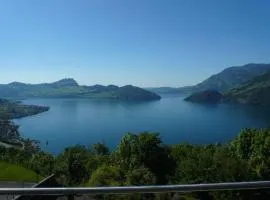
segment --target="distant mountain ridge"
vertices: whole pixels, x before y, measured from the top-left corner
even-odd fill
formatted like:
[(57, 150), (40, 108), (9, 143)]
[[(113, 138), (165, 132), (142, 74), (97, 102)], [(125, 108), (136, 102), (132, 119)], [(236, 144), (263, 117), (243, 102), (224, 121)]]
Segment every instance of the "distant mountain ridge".
[(84, 86), (80, 86), (74, 79), (70, 78), (67, 78), (51, 83), (29, 84), (17, 82), (13, 82), (8, 84), (0, 84), (0, 98), (18, 98), (16, 99), (25, 98), (80, 98), (87, 98), (110, 99), (128, 101), (143, 101), (158, 100), (162, 98), (153, 92), (147, 91), (141, 88), (130, 85), (120, 87), (113, 85), (104, 86), (102, 85)]
[(71, 78), (63, 78), (65, 79), (61, 79), (61, 80), (50, 83), (44, 83), (34, 84), (18, 82), (15, 81), (7, 84), (7, 85), (15, 87), (28, 86), (39, 86), (44, 85), (42, 86), (47, 86), (51, 85), (49, 86), (60, 87), (75, 87), (80, 85), (73, 79)]
[(241, 85), (254, 78), (254, 77), (262, 75), (270, 71), (270, 64), (262, 64), (251, 63), (241, 66), (235, 66), (227, 68), (218, 73), (211, 76), (205, 80), (195, 85), (177, 88), (166, 87), (156, 88), (151, 88), (147, 90), (154, 92), (155, 92), (159, 94), (168, 93), (188, 93), (188, 94), (197, 92), (201, 92), (207, 90), (215, 90), (219, 92), (224, 92)]

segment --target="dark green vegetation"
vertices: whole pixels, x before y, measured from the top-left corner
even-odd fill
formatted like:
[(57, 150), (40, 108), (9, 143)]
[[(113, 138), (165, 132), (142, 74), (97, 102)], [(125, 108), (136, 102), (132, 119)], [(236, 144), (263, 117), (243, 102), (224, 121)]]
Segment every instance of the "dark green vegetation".
[(247, 104), (257, 105), (270, 107), (270, 72), (266, 73), (266, 74), (256, 77), (242, 86), (235, 88), (224, 94), (224, 100), (225, 102), (229, 102)]
[(28, 116), (37, 114), (43, 112), (48, 111), (49, 109), (49, 107), (44, 106), (28, 105), (24, 105), (19, 102), (7, 100), (5, 99), (0, 99), (0, 119), (11, 119), (20, 118)]
[(110, 99), (126, 101), (142, 101), (159, 100), (161, 97), (158, 95), (140, 88), (133, 86), (129, 85), (121, 87), (116, 86), (112, 85), (106, 86), (99, 85), (89, 86), (79, 86), (75, 80), (71, 79), (63, 79), (56, 82), (51, 83), (33, 84), (28, 84), (16, 82), (4, 85), (0, 85), (0, 97), (5, 98), (67, 98), (87, 98)]
[[(7, 163), (26, 168), (44, 177), (52, 173), (56, 174), (60, 183), (71, 186), (110, 186), (168, 184), (225, 182), (240, 181), (263, 180), (269, 180), (270, 176), (270, 129), (245, 129), (232, 141), (226, 144), (199, 145), (181, 144), (170, 146), (163, 143), (159, 135), (155, 133), (144, 132), (137, 135), (129, 133), (123, 136), (117, 147), (114, 151), (110, 151), (104, 144), (100, 143), (96, 144), (89, 148), (78, 145), (67, 148), (60, 154), (56, 156), (50, 154), (42, 151), (38, 148), (30, 143), (22, 150), (0, 147), (0, 163)], [(269, 199), (269, 191), (257, 190), (251, 191), (204, 192), (185, 194), (183, 198), (208, 199)], [(171, 193), (169, 194), (154, 194), (128, 195), (106, 195), (106, 199), (169, 199), (177, 194)], [(95, 199), (104, 199), (104, 196), (96, 196)], [(6, 180), (14, 176), (5, 178)]]
[(256, 77), (241, 86), (235, 88), (228, 91), (221, 95), (220, 93), (213, 91), (205, 91), (194, 94), (185, 99), (188, 101), (203, 103), (235, 103), (255, 105), (261, 106), (268, 107), (270, 106), (270, 72), (268, 72), (264, 74)]
[(165, 87), (161, 88), (151, 88), (148, 90), (162, 94), (167, 93), (182, 93), (189, 94), (197, 92), (199, 92), (207, 90), (215, 90), (220, 92), (224, 92), (241, 85), (254, 78), (254, 77), (262, 75), (270, 70), (270, 64), (257, 64), (252, 63), (241, 66), (235, 67), (230, 67), (225, 69), (219, 73), (216, 74), (211, 76), (202, 82), (195, 85), (191, 86), (176, 88)]
[(213, 104), (218, 103), (222, 100), (223, 96), (222, 94), (214, 90), (206, 90), (206, 91), (195, 93), (190, 96), (184, 99), (187, 101), (194, 102), (205, 103), (209, 103)]

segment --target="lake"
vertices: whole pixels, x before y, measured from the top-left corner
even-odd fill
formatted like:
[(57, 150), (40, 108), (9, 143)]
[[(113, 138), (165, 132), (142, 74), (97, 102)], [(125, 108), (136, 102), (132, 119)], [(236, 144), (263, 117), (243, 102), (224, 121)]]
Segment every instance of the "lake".
[[(257, 108), (235, 105), (204, 105), (196, 104), (184, 101), (182, 96), (168, 96), (163, 98), (159, 101), (138, 103), (132, 102), (124, 102), (101, 100), (77, 99), (31, 99), (22, 101), (26, 104), (43, 105), (50, 106), (50, 110), (40, 114), (20, 119), (13, 120), (20, 125), (20, 131), (23, 136), (33, 139), (39, 140), (43, 149), (55, 154), (59, 153), (66, 147), (77, 144), (89, 145), (99, 142), (103, 142), (112, 149), (115, 148), (123, 135), (128, 132), (137, 133), (144, 131), (159, 132), (164, 142), (168, 144), (173, 144), (187, 142), (194, 144), (204, 144), (230, 141), (238, 134), (240, 130), (247, 127), (251, 128), (268, 127), (270, 120), (269, 112), (264, 111)], [(45, 146), (47, 140), (49, 145)]]

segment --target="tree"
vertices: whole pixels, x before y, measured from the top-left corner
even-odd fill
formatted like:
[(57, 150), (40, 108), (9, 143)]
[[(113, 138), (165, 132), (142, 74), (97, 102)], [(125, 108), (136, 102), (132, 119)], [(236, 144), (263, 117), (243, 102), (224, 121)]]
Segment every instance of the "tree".
[(141, 165), (143, 165), (148, 168), (155, 174), (156, 178), (157, 184), (165, 184), (169, 181), (169, 176), (173, 174), (175, 169), (175, 163), (170, 154), (171, 148), (168, 147), (163, 144), (161, 138), (160, 138), (158, 133), (154, 133), (144, 132), (138, 135), (139, 139), (141, 156)]
[(141, 168), (134, 169), (131, 171), (127, 173), (127, 179), (126, 181), (127, 185), (154, 185), (156, 182), (156, 178), (154, 174), (148, 169), (144, 167), (139, 167)]
[(41, 153), (36, 154), (33, 158), (31, 162), (31, 168), (39, 174), (44, 176), (45, 177), (53, 173), (54, 166), (55, 162), (54, 158), (51, 154), (43, 152), (39, 152)]
[[(139, 185), (137, 186), (146, 185), (155, 185), (156, 181), (156, 178), (154, 174), (148, 169), (142, 166), (127, 173), (126, 182), (127, 185)], [(131, 199), (154, 199), (155, 194), (133, 194), (128, 196)]]
[(92, 148), (95, 155), (108, 155), (110, 153), (109, 150), (109, 149), (105, 144), (101, 143), (98, 143), (94, 144)]
[(120, 167), (116, 166), (110, 166), (104, 165), (100, 167), (95, 171), (93, 172), (88, 183), (89, 186), (119, 186), (123, 184), (123, 174), (122, 176)]
[[(87, 182), (87, 186), (113, 186), (121, 186), (123, 185), (125, 181), (124, 176), (120, 167), (121, 166), (113, 165), (108, 165), (104, 164), (96, 169), (92, 174), (88, 183)], [(99, 199), (104, 200), (102, 199), (111, 200), (116, 200), (127, 199), (127, 195), (118, 195), (114, 194), (116, 195), (95, 195), (94, 199)], [(92, 196), (91, 200), (93, 198)]]
[(115, 153), (116, 159), (118, 159), (120, 165), (123, 169), (128, 171), (129, 170), (137, 167), (140, 166), (141, 162), (141, 151), (140, 142), (137, 135), (129, 133), (127, 133), (121, 140)]
[(158, 184), (166, 184), (168, 180), (168, 176), (172, 174), (175, 166), (173, 161), (170, 155), (170, 148), (164, 145), (163, 144), (159, 136), (159, 134), (155, 133), (144, 132), (137, 135), (129, 133), (124, 136), (121, 140), (119, 145), (116, 151), (116, 155), (117, 155), (120, 162), (120, 166), (126, 171), (131, 171), (142, 166), (144, 166), (150, 170), (151, 172), (155, 174), (156, 178)]
[[(85, 147), (80, 145), (77, 145), (73, 147), (66, 148), (63, 153), (59, 155), (56, 161), (56, 166), (55, 170), (57, 173), (64, 174), (66, 177), (67, 184), (70, 185), (78, 184), (88, 180), (89, 174), (87, 173), (86, 164), (90, 154), (89, 150)], [(57, 167), (57, 166), (61, 166), (62, 167)]]
[(87, 172), (90, 177), (92, 173), (98, 168), (103, 165), (108, 165), (113, 164), (116, 162), (111, 162), (111, 156), (109, 155), (89, 155), (87, 160), (86, 167)]

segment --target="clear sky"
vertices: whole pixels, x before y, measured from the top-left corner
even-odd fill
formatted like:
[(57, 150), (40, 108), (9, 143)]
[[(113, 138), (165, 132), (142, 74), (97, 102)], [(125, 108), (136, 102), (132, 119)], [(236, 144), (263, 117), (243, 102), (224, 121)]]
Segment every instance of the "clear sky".
[(31, 83), (55, 81), (62, 78), (71, 77), (77, 80), (81, 84), (112, 84), (121, 85), (130, 84), (147, 87), (158, 86), (181, 86), (194, 84), (221, 70), (226, 67), (241, 65), (252, 62), (257, 63), (270, 63), (270, 1), (262, 0), (107, 0), (0, 0), (0, 82), (5, 83), (16, 81)]

